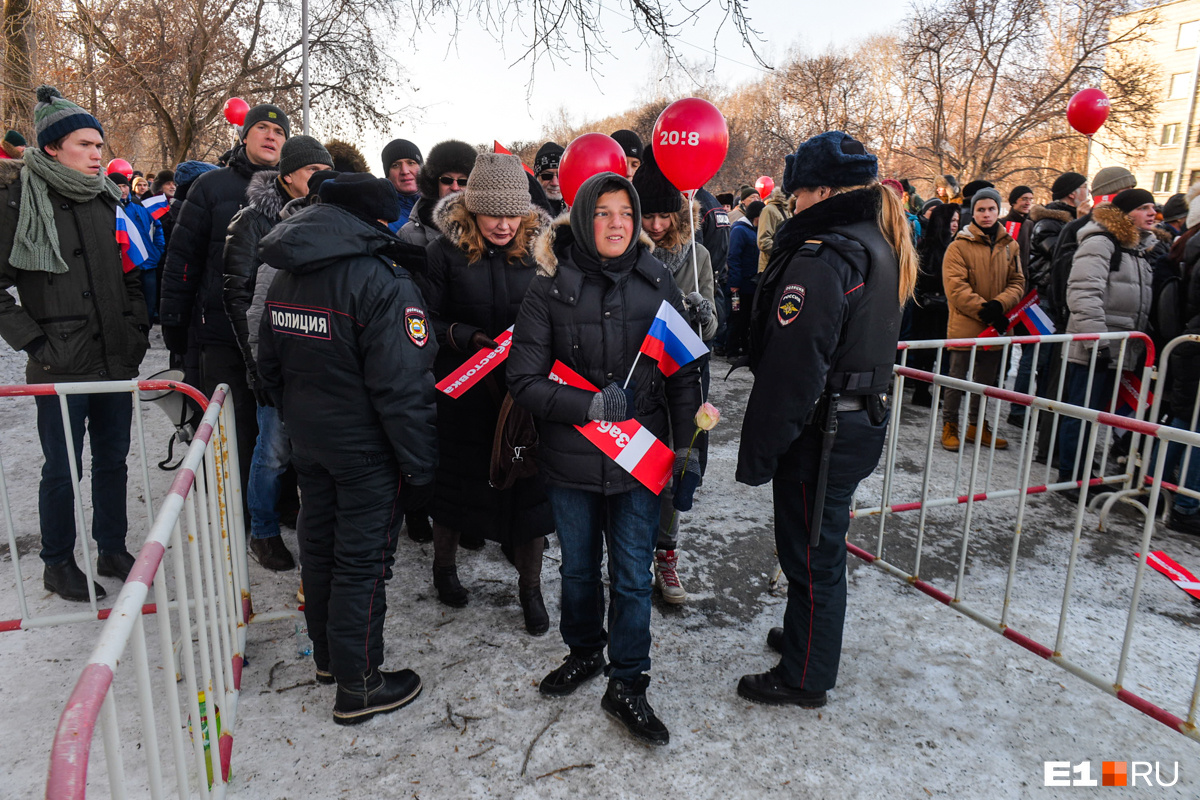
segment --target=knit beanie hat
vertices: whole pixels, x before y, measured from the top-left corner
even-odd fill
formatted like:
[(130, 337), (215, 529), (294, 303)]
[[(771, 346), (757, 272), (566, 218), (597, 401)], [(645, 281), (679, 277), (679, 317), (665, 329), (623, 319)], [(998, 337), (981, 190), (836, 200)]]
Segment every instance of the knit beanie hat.
[(547, 169), (558, 169), (561, 158), (565, 148), (553, 142), (546, 142), (539, 149), (535, 155), (534, 164), (534, 169), (535, 173), (539, 173)]
[(829, 131), (813, 137), (801, 144), (796, 153), (786, 156), (783, 183), (783, 192), (788, 195), (800, 188), (861, 186), (874, 182), (877, 175), (877, 158), (868, 153), (862, 143), (841, 131)]
[(994, 188), (994, 184), (989, 181), (980, 179), (969, 182), (962, 190), (962, 193), (965, 198), (974, 196), (979, 191), (986, 188)]
[(1011, 190), (1008, 198), (1008, 202), (1011, 207), (1022, 195), (1031, 194), (1034, 192), (1031, 187), (1023, 185), (1018, 185)]
[(315, 198), (319, 199), (319, 190), (325, 181), (336, 179), (341, 173), (331, 169), (316, 172), (311, 175), (308, 182), (308, 192), (306, 197), (307, 201), (311, 204)]
[(131, 186), (130, 179), (126, 177), (123, 173), (118, 172), (114, 172), (107, 175), (108, 179), (113, 183), (119, 186), (122, 185)]
[(287, 116), (280, 107), (272, 104), (260, 104), (253, 107), (247, 112), (242, 125), (240, 139), (244, 142), (247, 134), (257, 123), (265, 121), (278, 125), (283, 129), (285, 138), (290, 137), (290, 122)]
[(1148, 203), (1153, 204), (1155, 199), (1150, 192), (1144, 189), (1130, 188), (1122, 191), (1115, 195), (1112, 200), (1112, 204), (1127, 214), (1139, 207)]
[(5, 134), (3, 141), (13, 146), (18, 147), (26, 146), (27, 142), (21, 134), (15, 130), (9, 129)]
[(1188, 204), (1183, 193), (1178, 193), (1171, 196), (1163, 206), (1163, 220), (1168, 222), (1184, 218), (1188, 212)]
[(925, 202), (920, 209), (919, 216), (923, 216), (932, 209), (940, 205), (944, 205), (943, 201), (938, 198), (932, 198)]
[(524, 216), (530, 212), (531, 199), (524, 170), (519, 159), (515, 155), (490, 153), (479, 154), (469, 176), (465, 194), (465, 206), (471, 213), (492, 216)]
[(657, 165), (652, 146), (645, 149), (643, 160), (633, 177), (632, 184), (639, 197), (642, 214), (669, 213), (678, 212), (682, 206), (682, 194), (666, 177)]
[(749, 197), (754, 196), (758, 196), (757, 190), (751, 186), (743, 186), (739, 193), (739, 201), (745, 201)]
[(627, 158), (635, 158), (642, 159), (643, 145), (638, 135), (632, 131), (625, 129), (621, 129), (611, 134), (611, 137), (618, 142)]
[(987, 199), (993, 200), (996, 206), (998, 212), (1001, 204), (1001, 197), (999, 191), (992, 187), (986, 187), (978, 190), (971, 196), (971, 208), (973, 212), (976, 205), (980, 202)]
[(301, 135), (287, 139), (280, 150), (279, 175), (284, 176), (311, 164), (322, 164), (332, 169), (333, 165), (333, 160), (326, 148), (316, 139), (310, 136)]
[(412, 160), (423, 166), (424, 158), (419, 148), (413, 143), (404, 139), (394, 139), (384, 146), (382, 153), (383, 168), (385, 175), (396, 161), (407, 159)]
[(437, 143), (431, 150), (417, 178), (419, 191), (425, 198), (437, 198), (439, 194), (439, 178), (449, 172), (457, 172), (470, 176), (478, 155), (477, 149), (466, 143), (455, 139)]
[(321, 183), (318, 193), (322, 202), (340, 207), (367, 221), (382, 220), (386, 222), (394, 222), (399, 218), (400, 212), (397, 194), (390, 181), (365, 173), (346, 173)]
[(753, 221), (758, 218), (765, 207), (765, 203), (759, 200), (755, 200), (746, 207), (745, 218), (751, 221)]
[(103, 128), (96, 118), (79, 106), (63, 98), (56, 88), (43, 84), (36, 89), (37, 104), (34, 109), (35, 131), (39, 148), (43, 148), (77, 130), (84, 129), (97, 129), (103, 137)]
[(1060, 200), (1067, 197), (1088, 182), (1086, 176), (1076, 172), (1063, 172), (1052, 184), (1051, 191), (1053, 200)]
[(905, 190), (900, 181), (891, 178), (887, 178), (879, 182), (884, 186), (890, 188), (898, 198), (904, 194)]
[(1099, 196), (1114, 195), (1125, 189), (1134, 188), (1136, 184), (1136, 179), (1130, 171), (1122, 167), (1115, 166), (1103, 168), (1097, 172), (1092, 183), (1092, 196)]

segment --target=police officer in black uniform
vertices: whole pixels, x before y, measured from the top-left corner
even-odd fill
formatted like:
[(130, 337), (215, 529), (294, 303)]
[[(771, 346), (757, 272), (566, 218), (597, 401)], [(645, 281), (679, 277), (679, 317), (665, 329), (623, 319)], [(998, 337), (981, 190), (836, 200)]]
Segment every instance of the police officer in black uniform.
[(821, 707), (836, 682), (846, 604), (846, 539), (850, 503), (858, 483), (875, 469), (885, 442), (889, 389), (903, 305), (912, 292), (918, 267), (900, 198), (877, 182), (877, 161), (860, 142), (836, 130), (812, 138), (787, 158), (783, 190), (796, 197), (796, 214), (779, 229), (772, 257), (760, 280), (751, 315), (752, 368), (755, 378), (743, 425), (736, 480), (753, 486), (773, 481), (776, 544), (780, 563), (790, 583), (783, 627), (772, 629), (767, 643), (783, 655), (779, 665), (764, 673), (743, 676), (737, 693), (756, 703)]

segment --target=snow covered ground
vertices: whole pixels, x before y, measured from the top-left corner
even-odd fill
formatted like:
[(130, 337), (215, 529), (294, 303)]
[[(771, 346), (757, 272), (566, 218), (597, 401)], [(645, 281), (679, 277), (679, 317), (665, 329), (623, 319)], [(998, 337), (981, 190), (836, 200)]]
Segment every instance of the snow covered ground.
[[(295, 627), (287, 622), (251, 625), (234, 748), (232, 796), (251, 798), (417, 797), (422, 798), (761, 798), (1021, 798), (1200, 797), (1200, 746), (857, 559), (850, 558), (850, 596), (839, 685), (822, 711), (755, 706), (736, 697), (738, 676), (773, 665), (764, 637), (781, 619), (787, 586), (769, 590), (774, 568), (770, 490), (733, 483), (740, 418), (752, 380), (743, 370), (728, 381), (714, 380), (712, 396), (727, 416), (713, 436), (708, 476), (684, 529), (681, 574), (691, 597), (682, 608), (655, 604), (651, 702), (672, 731), (670, 747), (651, 750), (635, 742), (598, 708), (604, 682), (597, 680), (565, 699), (540, 696), (536, 684), (566, 653), (557, 634), (533, 638), (523, 631), (514, 571), (495, 546), (460, 554), (460, 573), (472, 594), (469, 607), (454, 611), (437, 603), (430, 581), (431, 548), (401, 537), (395, 578), (389, 586), (388, 667), (413, 667), (424, 679), (424, 693), (411, 707), (352, 728), (336, 727), (330, 717), (334, 689), (313, 683), (311, 661), (298, 655)], [(8, 776), (0, 788), (3, 798), (43, 794), (53, 729), (99, 629), (86, 624), (0, 634), (0, 759)], [(1122, 639), (1140, 525), (1123, 512), (1100, 534), (1089, 514), (1072, 595), (1065, 654), (1089, 668), (1112, 675)], [(1200, 656), (1200, 606), (1158, 574), (1147, 573), (1127, 687), (1178, 715), (1186, 712)], [(1036, 497), (1029, 503), (1011, 614), (1016, 629), (1053, 644), (1075, 508), (1062, 497)], [(0, 402), (0, 452), (10, 484), (27, 590), (41, 612), (79, 609), (40, 590), (35, 487), (40, 460), (31, 402)], [(1008, 564), (1016, 501), (988, 501), (975, 506), (964, 598), (990, 613), (998, 613)], [(1168, 782), (1178, 761), (1180, 781), (1171, 788), (1044, 788), (1046, 760), (1090, 763), (1098, 779), (1101, 761), (1158, 761)], [(953, 479), (954, 459), (940, 450), (924, 464), (925, 416), (906, 412), (894, 503), (914, 498), (926, 469), (945, 486)], [(958, 566), (962, 507), (931, 514), (920, 575), (951, 591)], [(130, 676), (119, 672), (116, 695), (125, 723), (130, 796), (145, 796)], [(256, 611), (293, 607), (297, 574), (270, 574), (250, 563)], [(884, 557), (911, 568), (916, 513), (889, 520)], [(1200, 573), (1200, 541), (1159, 528), (1153, 545)], [(0, 544), (0, 619), (17, 617), (8, 548)], [(548, 551), (543, 588), (552, 619), (558, 615), (557, 547)], [(102, 747), (94, 743), (89, 783), (96, 797), (108, 790)], [(855, 520), (850, 539), (873, 551), (878, 519)], [(21, 382), (23, 360), (9, 353), (0, 358), (0, 383)], [(152, 452), (161, 460), (167, 425), (154, 413), (147, 416)], [(860, 504), (877, 505), (881, 484), (878, 474), (862, 484)], [(166, 365), (160, 341), (143, 367), (146, 375)], [(997, 483), (1017, 455), (997, 454)], [(159, 496), (170, 475), (154, 470), (154, 492)], [(131, 520), (140, 511), (131, 480)]]

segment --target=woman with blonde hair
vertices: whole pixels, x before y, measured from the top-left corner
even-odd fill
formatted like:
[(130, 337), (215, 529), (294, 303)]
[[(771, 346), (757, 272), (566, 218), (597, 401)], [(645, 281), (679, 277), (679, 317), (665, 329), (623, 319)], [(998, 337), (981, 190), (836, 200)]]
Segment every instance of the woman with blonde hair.
[(846, 606), (846, 541), (850, 506), (857, 484), (877, 467), (886, 436), (891, 379), (902, 309), (913, 293), (919, 266), (900, 197), (877, 182), (877, 160), (860, 142), (837, 130), (808, 139), (787, 161), (782, 190), (796, 200), (796, 214), (778, 229), (771, 259), (760, 279), (751, 319), (753, 386), (744, 418), (736, 480), (753, 486), (773, 482), (775, 537), (779, 561), (790, 583), (783, 627), (771, 629), (766, 644), (781, 654), (781, 662), (767, 672), (743, 676), (737, 693), (748, 700), (774, 705), (823, 706), (836, 682)]
[[(439, 381), (469, 359), (497, 348), (496, 338), (514, 323), (536, 269), (531, 250), (534, 239), (550, 220), (532, 203), (524, 170), (515, 155), (483, 154), (477, 157), (464, 191), (447, 195), (434, 207), (433, 220), (443, 235), (427, 245), (427, 306), (440, 347), (433, 369)], [(457, 576), (456, 555), (461, 533), (470, 532), (503, 544), (518, 571), (519, 598), (527, 632), (541, 636), (550, 626), (539, 585), (545, 537), (555, 526), (539, 475), (517, 480), (511, 488), (501, 490), (490, 485), (489, 475), (495, 431), (507, 388), (503, 362), (477, 384), (456, 398), (438, 394), (438, 433), (439, 455), (432, 508), (434, 556), (433, 581), (440, 601), (455, 608), (467, 605), (469, 595)]]

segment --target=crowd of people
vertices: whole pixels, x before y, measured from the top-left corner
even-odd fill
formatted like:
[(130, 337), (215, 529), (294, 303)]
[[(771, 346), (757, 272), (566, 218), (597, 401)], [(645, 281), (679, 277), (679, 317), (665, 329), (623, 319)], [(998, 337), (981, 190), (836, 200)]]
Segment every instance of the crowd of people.
[[(1091, 184), (1076, 172), (1058, 177), (1045, 207), (1022, 185), (1003, 196), (990, 182), (938, 177), (935, 200), (922, 201), (909, 180), (879, 179), (877, 159), (852, 137), (835, 131), (812, 138), (786, 159), (781, 184), (764, 198), (750, 185), (716, 196), (701, 188), (693, 204), (659, 169), (653, 149), (627, 129), (611, 134), (626, 154), (627, 173), (593, 175), (566, 206), (558, 178), (563, 146), (543, 144), (530, 165), (450, 139), (424, 152), (403, 138), (385, 145), (377, 179), (353, 146), (294, 134), (283, 109), (263, 103), (248, 110), (235, 146), (215, 164), (190, 160), (147, 178), (131, 167), (104, 170), (102, 122), (49, 87), (38, 88), (34, 147), (12, 130), (0, 145), (0, 289), (0, 334), (28, 359), (28, 382), (134, 379), (156, 323), (173, 364), (206, 394), (230, 386), (252, 555), (263, 568), (284, 573), (296, 567), (280, 528), (297, 528), (303, 598), (318, 682), (336, 685), (333, 720), (349, 725), (407, 705), (423, 690), (414, 670), (382, 670), (386, 590), (401, 528), (416, 542), (432, 542), (431, 582), (439, 602), (460, 609), (472, 599), (458, 574), (459, 551), (497, 542), (515, 569), (524, 629), (537, 637), (551, 628), (540, 582), (548, 535), (561, 546), (561, 634), (569, 655), (538, 684), (543, 695), (566, 696), (603, 672), (609, 680), (601, 705), (645, 743), (666, 744), (670, 733), (648, 703), (652, 592), (677, 605), (688, 598), (679, 573), (680, 513), (689, 511), (706, 466), (707, 438), (693, 419), (707, 397), (711, 355), (750, 366), (756, 376), (743, 423), (737, 481), (774, 486), (776, 550), (791, 587), (784, 622), (767, 640), (782, 658), (772, 671), (744, 676), (737, 691), (754, 702), (819, 707), (836, 681), (845, 608), (845, 538), (854, 488), (876, 468), (886, 432), (891, 374), (898, 338), (968, 338), (1009, 328), (1008, 314), (1033, 286), (1065, 331), (1148, 330), (1155, 253), (1191, 266), (1200, 250), (1187, 201), (1171, 199), (1159, 227), (1153, 198), (1118, 167), (1100, 171)], [(124, 580), (134, 561), (126, 546), (125, 484), (132, 402), (127, 394), (70, 395), (76, 459), (90, 436), (97, 573)], [(71, 485), (58, 399), (36, 398), (44, 462), (39, 498), (45, 588), (69, 600), (88, 600), (90, 586), (75, 561)], [(584, 424), (632, 421), (675, 452), (670, 482), (658, 493), (580, 434)], [(666, 369), (638, 352), (664, 306), (679, 314), (713, 353)], [(1069, 358), (1067, 400), (1096, 405), (1111, 393), (1110, 357), (1099, 358), (1091, 397), (1083, 397), (1091, 361), (1076, 347), (1042, 356)], [(506, 358), (460, 397), (435, 388), (469, 361), (495, 351)], [(1017, 386), (1049, 394), (1052, 362), (1030, 364), (1025, 351)], [(947, 392), (942, 444), (958, 449), (961, 394)], [(530, 447), (536, 469), (515, 469), (497, 455), (508, 436)], [(123, 219), (137, 228), (147, 253), (133, 265), (118, 242)], [(1059, 467), (1070, 476), (1079, 429), (1062, 426)], [(997, 384), (1000, 356), (982, 353), (975, 361), (974, 380)], [(1173, 520), (1192, 531), (1197, 507), (1180, 497)], [(968, 425), (964, 438), (1005, 447), (997, 432)], [(955, 349), (945, 367), (956, 378), (967, 375), (968, 351)], [(1188, 293), (1181, 330), (1200, 320), (1200, 299)], [(592, 389), (551, 376), (561, 363)], [(1065, 277), (1057, 264), (1069, 241), (1075, 242)], [(1176, 386), (1195, 395), (1198, 367)], [(600, 575), (607, 551), (609, 596)]]

